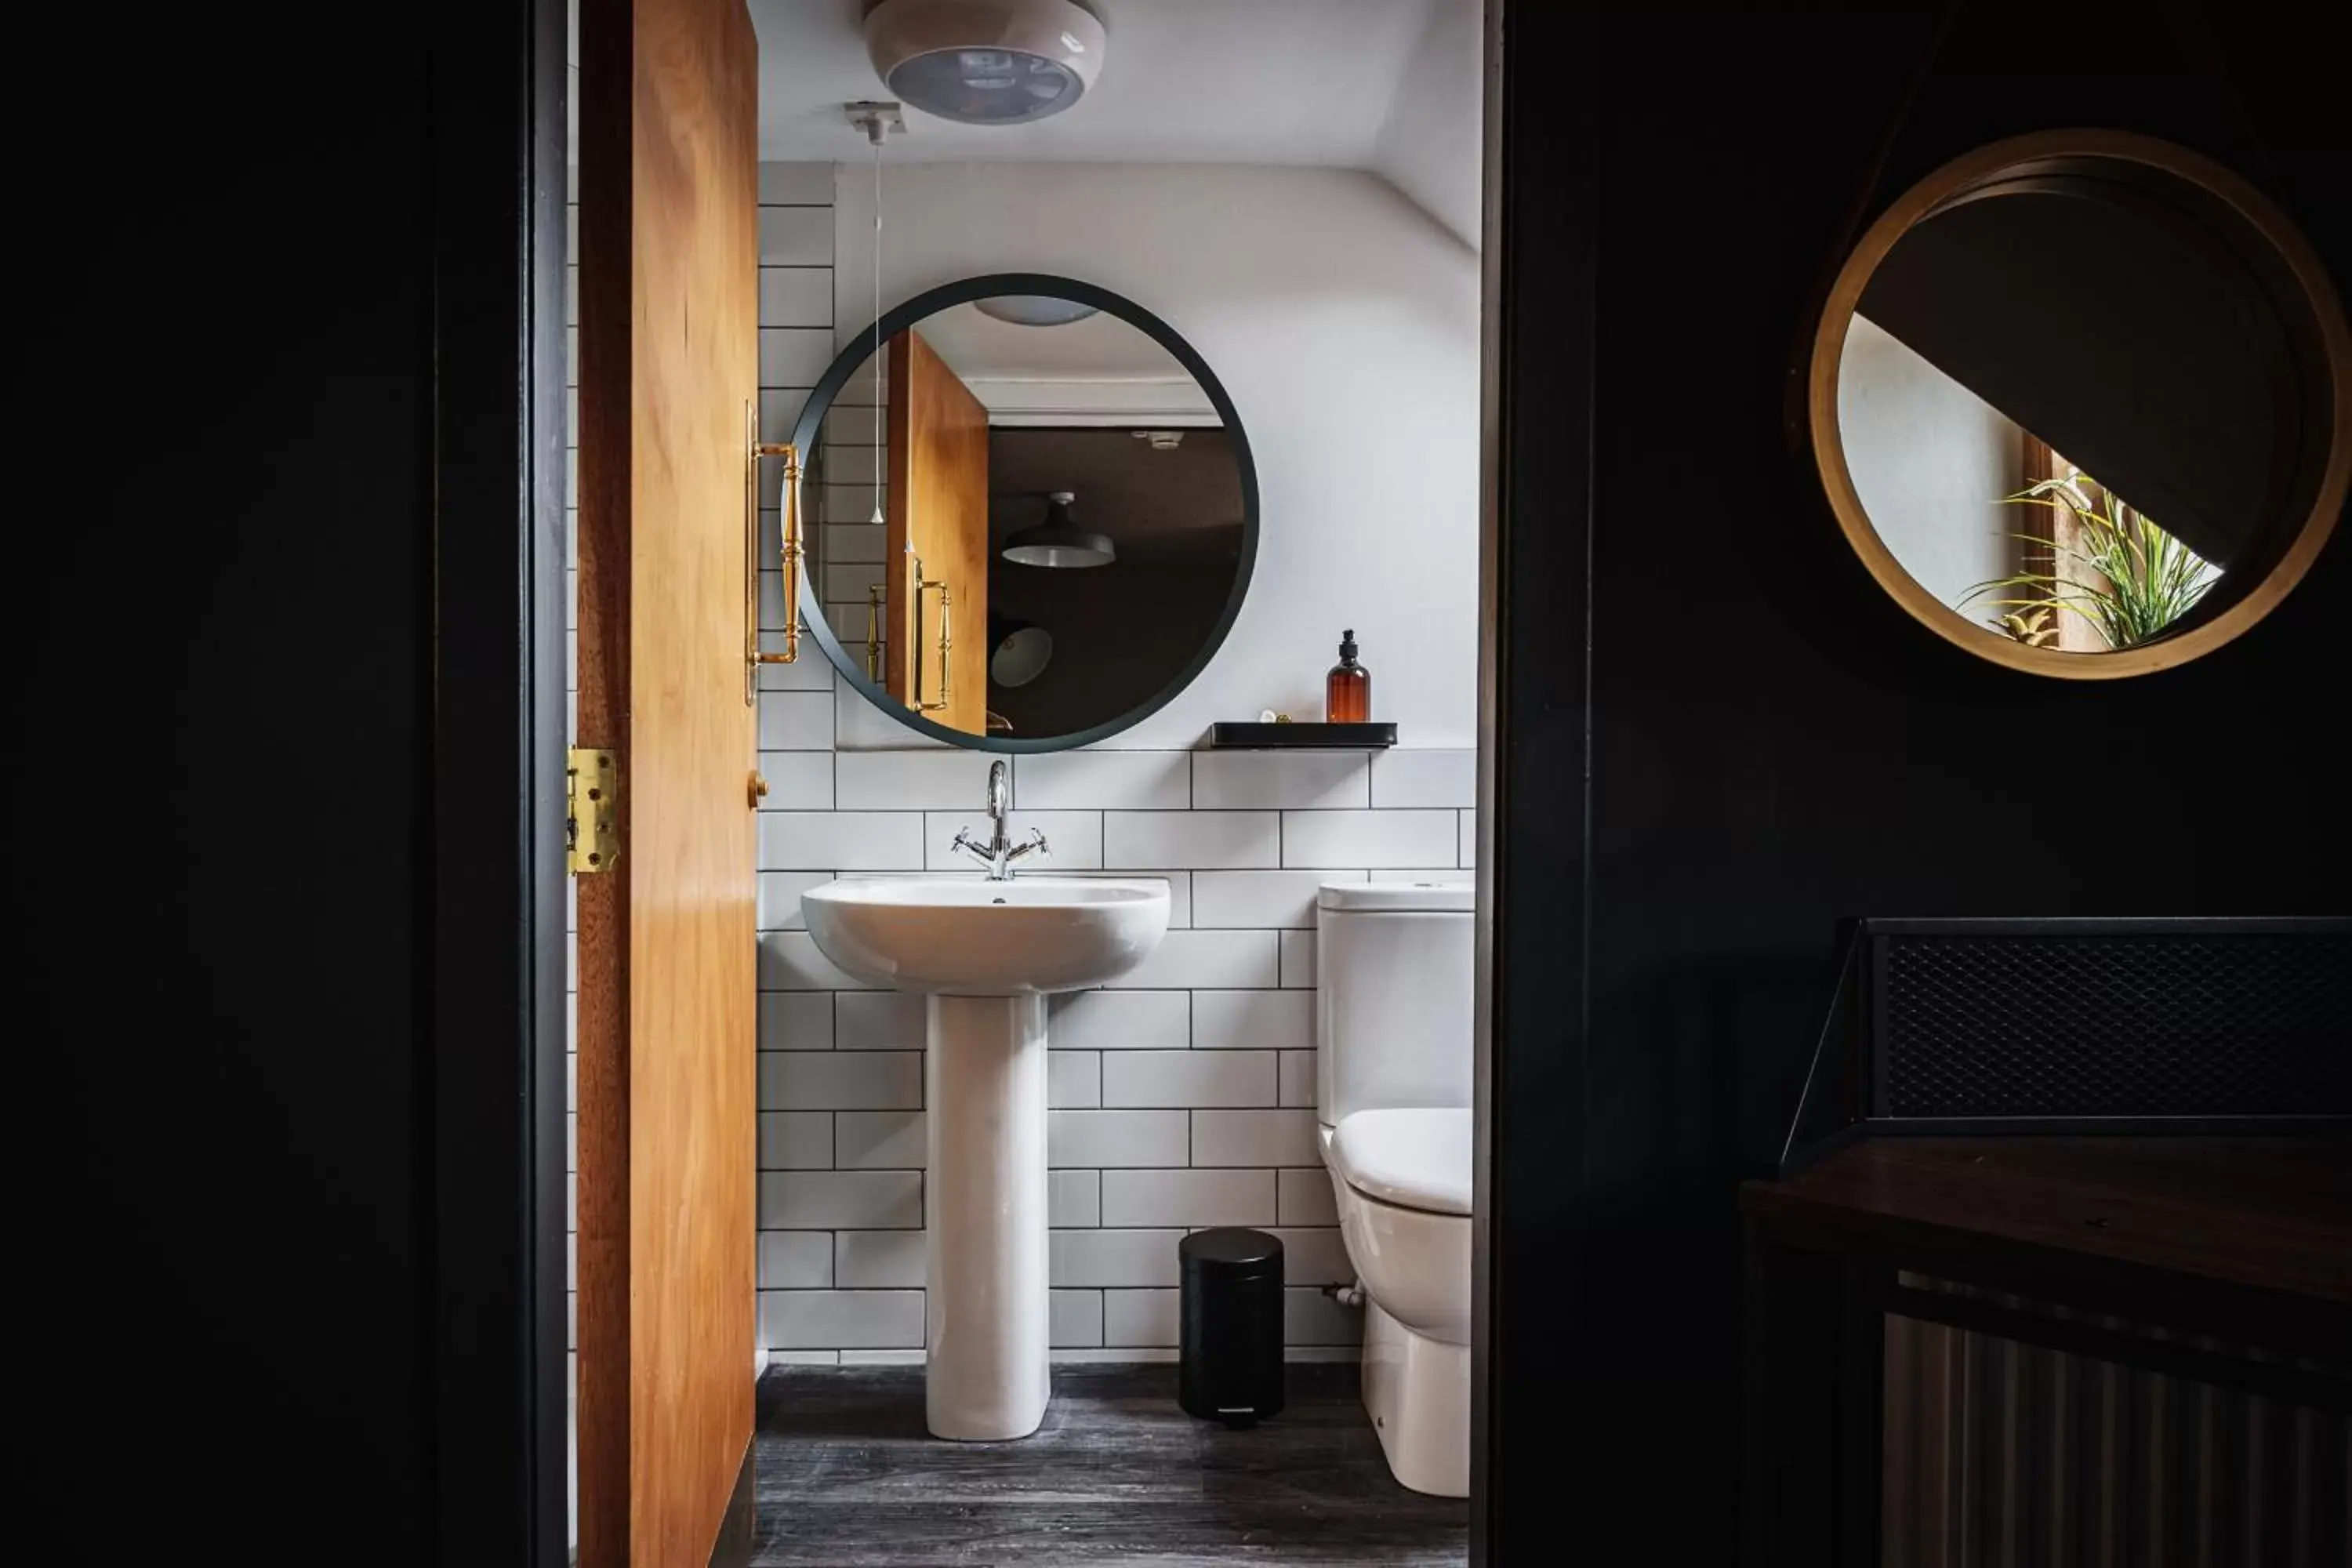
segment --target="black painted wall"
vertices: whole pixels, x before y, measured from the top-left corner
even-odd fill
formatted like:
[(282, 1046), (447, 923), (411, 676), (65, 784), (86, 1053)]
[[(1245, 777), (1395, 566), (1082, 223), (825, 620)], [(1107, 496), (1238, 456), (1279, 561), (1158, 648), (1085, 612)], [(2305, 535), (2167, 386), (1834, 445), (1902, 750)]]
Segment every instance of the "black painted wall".
[(57, 13), (16, 89), (37, 129), (20, 142), (12, 228), (16, 408), (9, 570), (16, 783), (10, 1139), (16, 1213), (8, 1310), (34, 1314), (9, 1379), (17, 1490), (52, 1533), (34, 1555), (68, 1563), (220, 1555), (252, 1563), (523, 1563), (535, 1544), (561, 1552), (562, 1233), (530, 1234), (530, 1197), (562, 1175), (560, 818), (546, 817), (560, 769), (562, 4)]
[[(2340, 281), (2352, 277), (2340, 163), (2347, 121), (2316, 39), (2235, 6), (2198, 13), (1965, 5), (1928, 72), (1919, 70), (1941, 17), (1930, 7), (1567, 7), (1513, 3), (1505, 18), (1497, 270), (1502, 615), (1492, 702), (1506, 750), (1495, 764), (1497, 995), (1490, 1084), (1498, 1143), (1491, 1180), (1499, 1365), (1486, 1427), (1501, 1438), (1489, 1562), (1530, 1563), (1637, 1548), (1664, 1561), (1733, 1561), (1738, 1512), (1738, 1183), (1773, 1153), (1824, 1009), (1842, 915), (2340, 913), (2352, 883), (2352, 826), (2336, 763), (2352, 648), (2352, 546), (2340, 537), (2277, 614), (2193, 668), (2122, 683), (2059, 683), (2013, 675), (1953, 650), (1885, 602), (1844, 548), (1785, 420), (1796, 346), (1846, 236), (1916, 176), (1975, 142), (2062, 124), (2106, 123), (2182, 140), (2252, 176), (2300, 220)], [(1909, 129), (1886, 142), (1896, 102), (1917, 84)], [(1861, 199), (1883, 146), (1885, 181)]]

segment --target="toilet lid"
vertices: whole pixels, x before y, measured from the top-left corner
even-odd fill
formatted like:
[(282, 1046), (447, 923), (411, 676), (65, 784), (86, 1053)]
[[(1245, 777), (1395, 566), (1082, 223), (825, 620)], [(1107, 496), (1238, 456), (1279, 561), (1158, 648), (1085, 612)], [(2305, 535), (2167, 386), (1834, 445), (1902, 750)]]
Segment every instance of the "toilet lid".
[(1352, 1188), (1377, 1201), (1428, 1212), (1468, 1215), (1472, 1209), (1472, 1118), (1468, 1109), (1395, 1109), (1361, 1111), (1345, 1118), (1332, 1134), (1331, 1152), (1335, 1168)]

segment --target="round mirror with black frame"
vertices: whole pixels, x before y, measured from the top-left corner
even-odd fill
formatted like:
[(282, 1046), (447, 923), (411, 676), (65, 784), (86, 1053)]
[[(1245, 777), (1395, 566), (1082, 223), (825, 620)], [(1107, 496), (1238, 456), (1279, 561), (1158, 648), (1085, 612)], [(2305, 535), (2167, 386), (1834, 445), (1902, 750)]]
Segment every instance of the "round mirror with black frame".
[(2074, 130), (2011, 139), (1958, 158), (1902, 195), (1866, 231), (1837, 275), (1811, 343), (1807, 404), (1813, 458), (1839, 525), (1872, 575), (1913, 617), (1970, 654), (2015, 668), (2059, 678), (2102, 679), (2146, 673), (2195, 658), (2242, 634), (2274, 607), (2312, 563), (2337, 520), (2352, 471), (2352, 343), (2337, 298), (2311, 247), (2275, 205), (2231, 172), (2179, 146), (2124, 132)]
[(799, 609), (806, 631), (860, 694), (914, 731), (958, 745), (1003, 752), (1046, 752), (1097, 742), (1140, 722), (1185, 689), (1224, 641), (1247, 592), (1257, 547), (1258, 490), (1249, 445), (1230, 397), (1202, 358), (1170, 326), (1134, 302), (1095, 285), (1044, 274), (997, 274), (965, 279), (920, 293), (853, 336), (812, 392), (795, 427), (806, 557)]

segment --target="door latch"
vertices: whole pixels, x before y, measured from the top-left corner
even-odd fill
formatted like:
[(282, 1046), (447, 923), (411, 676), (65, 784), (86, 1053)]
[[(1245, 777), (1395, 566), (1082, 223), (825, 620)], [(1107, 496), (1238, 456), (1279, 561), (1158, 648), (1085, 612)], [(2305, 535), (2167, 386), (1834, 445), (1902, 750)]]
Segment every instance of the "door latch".
[(607, 870), (617, 857), (617, 763), (613, 751), (574, 747), (567, 752), (566, 847), (568, 870), (576, 877)]

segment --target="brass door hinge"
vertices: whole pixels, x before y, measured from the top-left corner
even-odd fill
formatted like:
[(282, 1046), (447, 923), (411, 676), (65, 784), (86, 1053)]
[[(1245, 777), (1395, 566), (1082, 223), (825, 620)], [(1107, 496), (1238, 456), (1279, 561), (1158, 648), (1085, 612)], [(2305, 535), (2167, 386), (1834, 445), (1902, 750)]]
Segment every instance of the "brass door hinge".
[(607, 870), (618, 856), (616, 805), (618, 781), (616, 758), (613, 751), (574, 747), (568, 751), (566, 837), (568, 870), (576, 877)]

